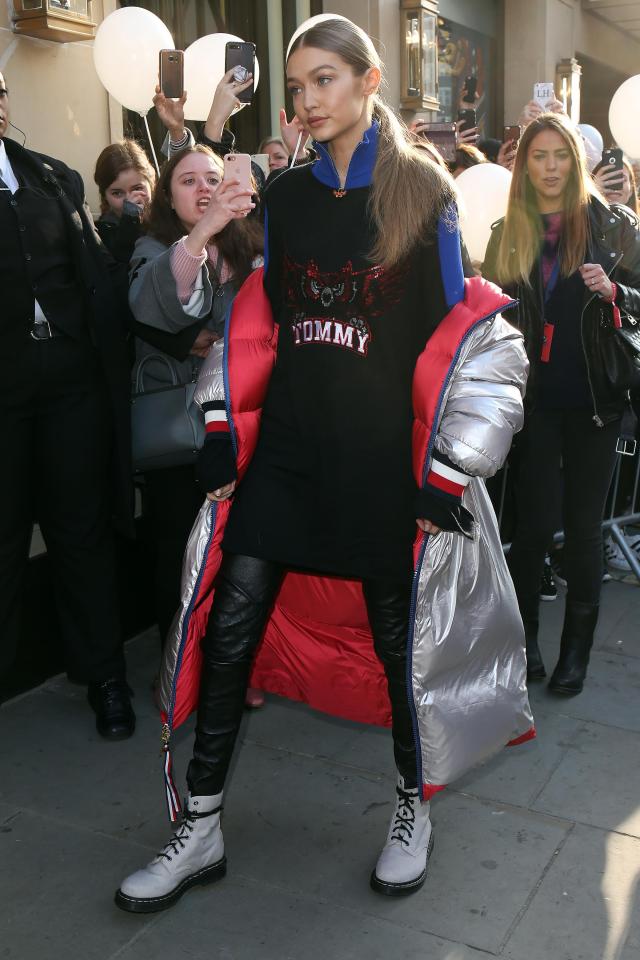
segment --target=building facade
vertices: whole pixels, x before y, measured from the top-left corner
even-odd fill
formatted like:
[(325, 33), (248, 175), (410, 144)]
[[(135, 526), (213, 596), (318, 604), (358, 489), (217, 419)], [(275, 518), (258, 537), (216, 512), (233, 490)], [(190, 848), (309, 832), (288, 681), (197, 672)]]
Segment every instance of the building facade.
[[(437, 109), (403, 109), (401, 87), (408, 40), (404, 27), (408, 0), (132, 0), (160, 16), (172, 32), (176, 46), (185, 47), (199, 36), (220, 30), (256, 41), (261, 65), (261, 81), (253, 104), (232, 120), (240, 147), (253, 153), (262, 137), (277, 132), (277, 112), (286, 99), (283, 64), (287, 42), (298, 23), (318, 12), (339, 13), (356, 21), (375, 41), (387, 66), (387, 99), (408, 120), (419, 114), (433, 120), (455, 119), (465, 76), (475, 76), (480, 97), (478, 112), (485, 136), (501, 136), (503, 124), (515, 123), (537, 80), (553, 82), (559, 96), (565, 95), (572, 116), (597, 127), (610, 142), (606, 113), (613, 92), (626, 78), (640, 71), (640, 0), (432, 0), (421, 5), (436, 11), (436, 37), (429, 50), (423, 51), (425, 62), (437, 54)], [(137, 118), (123, 112), (102, 87), (93, 68), (91, 40), (65, 43), (16, 34), (12, 28), (12, 3), (0, 4), (0, 66), (11, 93), (13, 122), (25, 133), (27, 146), (62, 157), (84, 175), (92, 208), (98, 207), (92, 180), (93, 162), (104, 145), (128, 132), (142, 135)], [(92, 0), (88, 8), (96, 25), (119, 5), (115, 0)], [(59, 6), (61, 0), (43, 0)]]

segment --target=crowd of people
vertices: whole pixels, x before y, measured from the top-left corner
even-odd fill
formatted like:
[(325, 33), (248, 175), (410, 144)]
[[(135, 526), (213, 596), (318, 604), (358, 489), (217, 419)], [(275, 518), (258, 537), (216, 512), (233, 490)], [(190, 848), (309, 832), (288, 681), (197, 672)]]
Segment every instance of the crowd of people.
[[(623, 177), (597, 164), (589, 171), (582, 136), (556, 101), (545, 111), (534, 100), (523, 109), (518, 141), (481, 140), (477, 128), (460, 132), (453, 160), (442, 159), (421, 120), (406, 128), (381, 98), (382, 65), (366, 33), (338, 18), (312, 26), (292, 43), (285, 68), (296, 114), (257, 147), (268, 159), (268, 175), (254, 163), (250, 188), (225, 173), (224, 157), (237, 149), (227, 123), (252, 80), (223, 76), (204, 126), (195, 136), (184, 124), (185, 98), (168, 100), (158, 86), (154, 104), (167, 132), (159, 177), (139, 144), (129, 139), (105, 147), (94, 166), (102, 211), (94, 226), (80, 177), (60, 160), (27, 150), (8, 137), (9, 93), (0, 74), (0, 207), (5, 299), (1, 334), (8, 361), (0, 390), (6, 452), (0, 531), (0, 630), (5, 638), (2, 667), (9, 670), (19, 631), (20, 594), (34, 517), (39, 521), (49, 554), (70, 679), (86, 684), (100, 736), (121, 740), (134, 734), (135, 717), (127, 684), (117, 603), (114, 531), (132, 535), (133, 478), (141, 487), (155, 558), (155, 612), (162, 648), (153, 687), (169, 735), (192, 690), (198, 718), (183, 823), (157, 858), (122, 882), (115, 901), (130, 913), (170, 907), (190, 886), (220, 879), (227, 869), (220, 823), (225, 783), (244, 707), (262, 704), (262, 692), (249, 686), (252, 665), (279, 592), (290, 571), (304, 575), (304, 594), (339, 598), (356, 583), (360, 633), (369, 631), (372, 681), (343, 682), (354, 640), (336, 623), (339, 658), (315, 632), (313, 616), (279, 640), (283, 660), (298, 657), (325, 671), (326, 709), (344, 716), (344, 699), (368, 700), (384, 678), (384, 704), (370, 712), (391, 726), (398, 781), (390, 830), (370, 879), (373, 890), (394, 897), (422, 887), (433, 844), (429, 800), (435, 792), (499, 746), (535, 735), (525, 685), (547, 676), (538, 643), (538, 613), (545, 560), (560, 520), (565, 534), (562, 562), (567, 591), (565, 621), (549, 689), (562, 696), (582, 691), (597, 621), (603, 573), (602, 519), (620, 435), (639, 384), (616, 330), (634, 327), (640, 314), (640, 242), (634, 169), (625, 159)], [(472, 165), (497, 162), (512, 173), (507, 214), (494, 228), (483, 263), (470, 262), (458, 224), (455, 178)], [(484, 481), (498, 473), (511, 452), (515, 529), (507, 564)], [(168, 407), (181, 402), (199, 439), (191, 445), (168, 436)], [(167, 756), (167, 792), (174, 814), (179, 809)]]

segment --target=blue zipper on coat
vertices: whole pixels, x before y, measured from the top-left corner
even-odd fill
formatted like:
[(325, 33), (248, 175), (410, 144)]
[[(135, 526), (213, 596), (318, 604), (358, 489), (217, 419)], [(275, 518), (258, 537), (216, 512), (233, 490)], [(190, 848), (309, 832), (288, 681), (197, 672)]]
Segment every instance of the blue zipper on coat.
[[(417, 783), (420, 799), (424, 801), (424, 784), (422, 766), (422, 756), (417, 711), (414, 698), (412, 677), (414, 626), (417, 601), (417, 590), (419, 578), (430, 535), (425, 533), (421, 546), (413, 577), (409, 618), (409, 632), (408, 636), (406, 680), (408, 697), (413, 729), (417, 771)], [(490, 320), (498, 314), (517, 305), (515, 300), (475, 322), (467, 331), (461, 340), (451, 363), (441, 389), (434, 419), (434, 427), (430, 436), (424, 463), (422, 480), (423, 486), (426, 481), (427, 472), (437, 432), (443, 399), (462, 350), (467, 340), (480, 324)]]

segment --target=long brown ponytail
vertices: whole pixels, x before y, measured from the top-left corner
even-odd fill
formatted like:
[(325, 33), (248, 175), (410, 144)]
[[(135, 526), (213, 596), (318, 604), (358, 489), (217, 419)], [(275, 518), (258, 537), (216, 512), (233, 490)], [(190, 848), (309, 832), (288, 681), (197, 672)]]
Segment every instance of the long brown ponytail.
[[(373, 182), (370, 200), (370, 213), (376, 228), (376, 240), (370, 254), (372, 260), (390, 268), (405, 258), (418, 242), (426, 240), (434, 234), (439, 217), (452, 205), (455, 196), (453, 182), (447, 172), (432, 161), (426, 151), (415, 145), (405, 126), (380, 96), (375, 95), (373, 112), (380, 125), (378, 153), (373, 175)], [(351, 21), (344, 19), (330, 19), (316, 24), (299, 36), (291, 46), (289, 56), (300, 47), (307, 46), (336, 53), (350, 66), (356, 76), (361, 76), (374, 66), (382, 69), (382, 64), (369, 36)]]

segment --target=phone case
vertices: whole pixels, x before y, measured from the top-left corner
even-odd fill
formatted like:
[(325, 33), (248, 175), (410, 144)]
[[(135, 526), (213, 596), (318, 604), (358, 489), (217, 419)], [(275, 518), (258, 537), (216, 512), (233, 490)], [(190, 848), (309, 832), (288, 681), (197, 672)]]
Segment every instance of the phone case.
[(225, 178), (229, 177), (240, 182), (242, 189), (252, 190), (251, 158), (249, 154), (231, 153), (224, 156), (224, 168)]
[(178, 99), (182, 96), (184, 91), (183, 70), (183, 51), (179, 50), (162, 49), (159, 54), (159, 82), (162, 91), (166, 98)]
[(544, 109), (546, 109), (549, 103), (555, 100), (555, 95), (553, 83), (540, 82), (534, 84), (534, 90), (533, 99)]
[(476, 111), (472, 109), (458, 111), (458, 120), (462, 122), (460, 128), (460, 133), (462, 133), (477, 126), (477, 120)]
[(517, 125), (504, 126), (503, 137), (503, 143), (511, 142), (517, 144), (521, 136), (521, 127)]
[(239, 101), (243, 103), (250, 103), (254, 94), (255, 80), (255, 44), (243, 41), (228, 41), (225, 47), (225, 73), (234, 67), (243, 67), (248, 73), (253, 75), (254, 81), (251, 86), (237, 95)]

